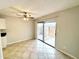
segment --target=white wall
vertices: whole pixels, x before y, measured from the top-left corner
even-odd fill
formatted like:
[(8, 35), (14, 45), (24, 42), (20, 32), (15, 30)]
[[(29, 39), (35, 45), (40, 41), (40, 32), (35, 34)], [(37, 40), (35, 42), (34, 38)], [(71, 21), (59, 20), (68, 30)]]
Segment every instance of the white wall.
[(79, 50), (78, 52), (79, 47), (78, 45), (79, 45), (78, 41), (79, 43), (79, 7), (74, 7), (76, 8), (69, 9), (64, 11), (59, 14), (59, 16), (56, 21), (57, 21), (57, 33), (56, 46), (57, 48), (66, 52), (67, 52), (72, 55), (78, 58), (79, 58)]
[[(49, 20), (50, 16), (52, 21), (53, 19), (54, 16), (55, 18), (54, 19), (56, 20), (57, 24), (57, 28), (56, 33), (57, 31), (56, 36), (56, 48), (57, 48), (72, 55), (73, 56), (77, 57), (79, 59), (79, 50), (78, 52), (79, 46), (77, 45), (79, 45), (78, 41), (79, 43), (79, 6), (65, 10), (61, 11), (62, 12), (58, 12), (51, 14), (45, 16), (47, 17), (41, 18), (40, 18), (35, 22), (43, 21), (43, 19), (45, 20), (46, 18), (46, 21), (50, 21)], [(56, 16), (58, 17), (55, 17)], [(48, 17), (48, 20), (47, 19)]]
[(5, 19), (0, 18), (0, 29), (6, 29), (6, 26), (5, 21), (6, 23)]
[(34, 25), (34, 21), (28, 21), (28, 22), (23, 20), (22, 18), (20, 19), (21, 18), (8, 17), (7, 19), (6, 17), (6, 21), (7, 31), (7, 40), (8, 44), (14, 43), (20, 41), (31, 39), (34, 39), (34, 32), (35, 34), (34, 29), (35, 29)]

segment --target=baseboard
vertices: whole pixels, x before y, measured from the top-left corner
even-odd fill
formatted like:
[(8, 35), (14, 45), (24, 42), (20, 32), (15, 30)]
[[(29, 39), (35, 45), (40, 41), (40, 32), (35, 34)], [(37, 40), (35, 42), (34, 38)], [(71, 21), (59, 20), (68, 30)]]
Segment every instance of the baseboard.
[(59, 50), (59, 51), (68, 56), (72, 58), (73, 59), (78, 59), (76, 57), (62, 50), (57, 49)]
[[(17, 41), (15, 42), (9, 43), (6, 45), (11, 45), (17, 43), (24, 41), (25, 41), (27, 40), (26, 39), (24, 40)], [(27, 42), (28, 40), (32, 40), (32, 39), (28, 39)]]

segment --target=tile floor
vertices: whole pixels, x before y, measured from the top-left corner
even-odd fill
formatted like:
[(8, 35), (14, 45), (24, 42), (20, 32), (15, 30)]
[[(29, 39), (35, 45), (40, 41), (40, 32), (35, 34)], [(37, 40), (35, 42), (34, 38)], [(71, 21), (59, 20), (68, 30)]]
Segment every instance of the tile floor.
[(3, 49), (4, 55), (4, 59), (72, 59), (67, 56), (59, 52), (55, 49), (49, 46), (38, 40), (28, 40), (30, 41), (26, 41), (14, 44), (8, 46), (7, 48)]

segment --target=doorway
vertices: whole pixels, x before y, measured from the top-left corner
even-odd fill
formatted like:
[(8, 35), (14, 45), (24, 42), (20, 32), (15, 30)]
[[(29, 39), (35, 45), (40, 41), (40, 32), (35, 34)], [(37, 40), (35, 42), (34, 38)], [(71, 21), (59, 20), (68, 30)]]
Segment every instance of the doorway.
[(37, 24), (37, 39), (39, 39), (47, 43), (47, 44), (51, 45), (55, 47), (55, 36), (56, 26), (56, 22), (40, 22), (38, 23)]

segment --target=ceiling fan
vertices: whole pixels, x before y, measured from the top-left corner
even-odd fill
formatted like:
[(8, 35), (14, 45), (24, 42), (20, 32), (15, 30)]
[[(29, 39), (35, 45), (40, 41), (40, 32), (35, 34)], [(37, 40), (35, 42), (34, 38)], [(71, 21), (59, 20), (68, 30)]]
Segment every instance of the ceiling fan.
[(34, 19), (34, 16), (33, 18), (31, 14), (33, 13), (31, 12), (30, 12), (18, 9), (19, 8), (12, 7), (10, 8), (17, 11), (20, 12), (16, 14), (17, 16), (22, 17), (24, 18), (22, 19), (29, 21), (27, 20)]

